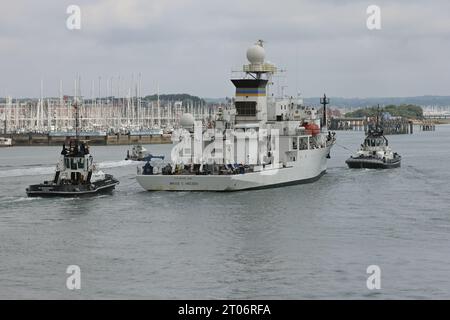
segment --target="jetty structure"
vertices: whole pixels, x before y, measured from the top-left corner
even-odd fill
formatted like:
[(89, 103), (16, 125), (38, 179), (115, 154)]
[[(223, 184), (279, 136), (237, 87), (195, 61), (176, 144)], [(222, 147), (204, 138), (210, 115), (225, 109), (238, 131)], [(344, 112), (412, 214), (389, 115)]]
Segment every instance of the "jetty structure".
[[(380, 111), (373, 107), (360, 108), (354, 111), (345, 113), (345, 117), (337, 116), (332, 116), (329, 125), (334, 130), (341, 130), (360, 131), (364, 130), (367, 135), (370, 127), (375, 125), (376, 119), (379, 115), (383, 123), (383, 129), (384, 135), (403, 134), (412, 134), (414, 130), (427, 131), (434, 131), (436, 124), (441, 124), (446, 123), (446, 118), (447, 112), (445, 107), (437, 108), (424, 107), (412, 104), (406, 104), (394, 105), (390, 104), (382, 107), (380, 116)], [(381, 107), (378, 104), (378, 109)]]
[[(326, 109), (320, 117), (318, 110), (313, 107), (305, 106), (301, 100), (293, 97), (277, 97), (272, 94), (273, 76), (278, 70), (276, 66), (265, 61), (265, 50), (260, 39), (246, 51), (249, 64), (244, 65), (240, 76), (230, 80), (235, 87), (234, 105), (230, 110), (219, 110), (211, 128), (204, 129), (201, 124), (195, 121), (192, 115), (184, 114), (180, 121), (183, 128), (179, 133), (174, 132), (174, 141), (178, 141), (171, 152), (171, 162), (147, 162), (139, 171), (136, 177), (137, 181), (145, 190), (192, 191), (233, 191), (276, 187), (317, 181), (326, 171), (330, 151), (335, 142), (335, 135), (326, 128)], [(329, 101), (325, 95), (321, 102), (325, 108)]]
[[(339, 131), (339, 130), (350, 131), (364, 131), (367, 135), (370, 127), (375, 125), (376, 119), (372, 117), (334, 117), (330, 119), (330, 130), (334, 130)], [(401, 117), (395, 117), (390, 119), (386, 119), (383, 121), (384, 125), (384, 135), (403, 134), (413, 134), (414, 129), (413, 122), (405, 118)]]

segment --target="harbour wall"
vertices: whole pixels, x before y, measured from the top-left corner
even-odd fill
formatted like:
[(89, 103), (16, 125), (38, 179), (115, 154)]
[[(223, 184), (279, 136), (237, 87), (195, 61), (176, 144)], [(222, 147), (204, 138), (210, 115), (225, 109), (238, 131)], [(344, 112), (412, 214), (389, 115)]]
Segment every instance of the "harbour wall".
[[(171, 139), (171, 135), (167, 134), (159, 135), (140, 135), (118, 134), (113, 135), (99, 136), (82, 136), (81, 139), (88, 140), (90, 145), (120, 145), (143, 144), (168, 144), (172, 143)], [(18, 146), (60, 146), (74, 136), (65, 136), (61, 135), (57, 136), (53, 136), (48, 134), (32, 133), (27, 133), (23, 134), (0, 134), (0, 137), (11, 138), (13, 145)]]

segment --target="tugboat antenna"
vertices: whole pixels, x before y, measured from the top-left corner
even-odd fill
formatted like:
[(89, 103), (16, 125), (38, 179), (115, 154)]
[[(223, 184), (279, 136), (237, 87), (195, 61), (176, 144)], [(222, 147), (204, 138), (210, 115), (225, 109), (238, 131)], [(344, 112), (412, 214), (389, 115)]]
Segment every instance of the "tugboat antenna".
[(376, 129), (379, 130), (380, 128), (380, 105), (378, 104), (377, 110), (376, 125)]
[(77, 89), (77, 81), (78, 79), (78, 90), (75, 90), (74, 102), (75, 114), (75, 125), (76, 141), (80, 140), (79, 139), (79, 128), (80, 124), (79, 117), (78, 98), (78, 94), (80, 90), (80, 82), (79, 78), (77, 79), (75, 81), (75, 86)]
[(79, 138), (79, 113), (77, 101), (76, 100), (74, 105), (75, 111), (75, 117), (76, 115), (75, 124), (76, 136), (76, 140), (80, 139)]

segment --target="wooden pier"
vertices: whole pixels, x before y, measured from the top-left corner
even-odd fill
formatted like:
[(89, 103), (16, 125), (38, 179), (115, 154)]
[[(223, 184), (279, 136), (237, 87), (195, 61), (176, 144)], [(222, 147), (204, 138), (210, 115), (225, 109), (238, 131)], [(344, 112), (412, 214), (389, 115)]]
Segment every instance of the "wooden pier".
[[(375, 119), (368, 120), (365, 118), (344, 118), (331, 118), (329, 124), (329, 130), (334, 130), (363, 131), (367, 133), (369, 127), (375, 125)], [(384, 134), (388, 135), (397, 134), (413, 134), (413, 122), (405, 118), (394, 118), (392, 119), (383, 120), (383, 126)]]
[(424, 120), (419, 123), (419, 127), (421, 131), (435, 131), (435, 125), (432, 121), (428, 120)]
[(329, 121), (329, 122), (328, 126), (330, 130), (336, 130), (357, 131), (366, 131), (367, 122), (365, 118), (342, 118), (332, 117)]

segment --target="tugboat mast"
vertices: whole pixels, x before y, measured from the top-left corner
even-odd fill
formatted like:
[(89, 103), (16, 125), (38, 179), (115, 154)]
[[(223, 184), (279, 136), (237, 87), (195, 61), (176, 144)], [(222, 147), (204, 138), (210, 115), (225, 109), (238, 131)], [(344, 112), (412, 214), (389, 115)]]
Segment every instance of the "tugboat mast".
[(75, 102), (74, 106), (75, 110), (75, 125), (76, 141), (80, 140), (79, 139), (79, 111), (78, 107), (77, 98), (75, 98)]
[[(78, 90), (75, 90), (74, 102), (75, 114), (75, 129), (76, 137), (75, 135), (76, 140), (77, 144), (79, 140), (79, 135), (80, 125), (79, 116), (78, 99), (80, 91), (80, 80), (78, 77)], [(76, 87), (77, 89), (77, 84)], [(77, 80), (76, 81), (77, 83)]]
[(381, 111), (380, 106), (378, 103), (377, 109), (376, 124), (375, 131), (381, 134), (382, 136), (383, 134), (383, 128), (380, 122), (380, 117)]
[(380, 109), (380, 105), (378, 104), (377, 120), (377, 127), (381, 128), (379, 127), (381, 127), (380, 124), (380, 111), (381, 113)]

